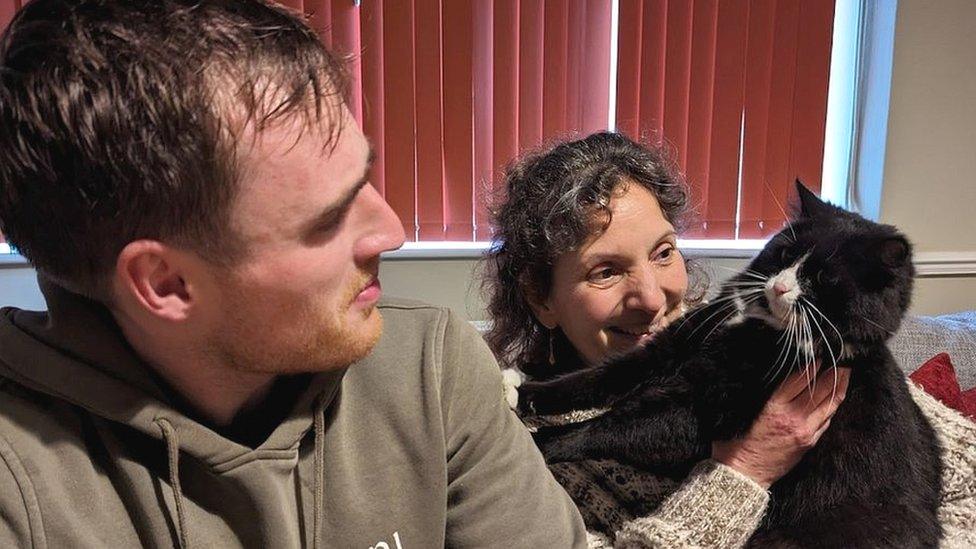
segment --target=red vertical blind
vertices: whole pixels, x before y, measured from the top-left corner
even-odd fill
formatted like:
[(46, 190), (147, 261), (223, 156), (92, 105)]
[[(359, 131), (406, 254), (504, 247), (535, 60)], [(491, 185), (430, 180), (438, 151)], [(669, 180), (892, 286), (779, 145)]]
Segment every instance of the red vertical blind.
[[(486, 204), (501, 169), (521, 152), (553, 139), (584, 135), (608, 127), (611, 59), (617, 57), (615, 129), (665, 147), (686, 175), (701, 222), (687, 236), (714, 238), (764, 238), (779, 230), (785, 219), (784, 206), (795, 178), (818, 190), (821, 176), (834, 0), (618, 0), (617, 52), (611, 52), (612, 0), (484, 0), (279, 0), (281, 4), (302, 13), (327, 46), (348, 58), (351, 81), (350, 108), (371, 141), (376, 155), (371, 181), (398, 214), (409, 237), (425, 241), (490, 239)], [(0, 26), (5, 27), (24, 0), (0, 0)]]
[(616, 123), (619, 131), (666, 146), (692, 186), (692, 198), (702, 221), (687, 236), (714, 238), (764, 238), (776, 232), (785, 222), (784, 206), (796, 178), (819, 190), (822, 167), (834, 0), (620, 0)]
[(338, 52), (351, 54), (352, 110), (372, 142), (376, 155), (372, 181), (400, 217), (407, 234), (423, 241), (471, 241), (491, 238), (486, 205), (502, 167), (520, 153), (547, 140), (606, 129), (609, 123), (611, 0), (497, 0), (493, 2), (441, 0), (364, 0), (359, 7), (351, 0), (281, 0), (282, 4), (302, 12), (327, 46)]

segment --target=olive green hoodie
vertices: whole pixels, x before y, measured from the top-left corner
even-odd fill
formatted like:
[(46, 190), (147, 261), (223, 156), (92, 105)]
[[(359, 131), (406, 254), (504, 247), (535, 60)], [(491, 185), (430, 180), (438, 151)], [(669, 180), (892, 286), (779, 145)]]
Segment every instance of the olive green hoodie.
[(442, 546), (583, 547), (587, 543), (579, 512), (548, 472), (531, 439), (502, 401), (498, 369), (478, 334), (446, 310), (400, 301), (383, 302), (384, 334), (370, 356), (344, 370), (316, 375), (295, 402), (291, 412), (256, 449), (240, 445), (181, 412), (164, 383), (132, 352), (106, 308), (42, 281), (50, 313), (37, 313), (8, 308), (0, 310), (0, 546), (57, 547), (349, 547), (381, 549), (433, 548)]

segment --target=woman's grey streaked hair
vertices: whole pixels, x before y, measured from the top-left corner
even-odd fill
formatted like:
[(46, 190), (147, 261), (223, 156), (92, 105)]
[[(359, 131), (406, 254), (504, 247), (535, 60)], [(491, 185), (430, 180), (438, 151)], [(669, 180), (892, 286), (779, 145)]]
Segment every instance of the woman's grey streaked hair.
[[(680, 234), (688, 221), (688, 189), (678, 172), (659, 149), (643, 146), (620, 134), (605, 131), (581, 139), (558, 143), (515, 160), (506, 170), (503, 183), (504, 197), (492, 208), (496, 230), (492, 247), (483, 264), (483, 287), (488, 303), (488, 312), (493, 323), (486, 337), (489, 346), (504, 366), (517, 366), (530, 376), (535, 366), (546, 363), (548, 353), (549, 331), (535, 319), (527, 300), (530, 291), (540, 300), (547, 299), (551, 286), (553, 265), (559, 256), (580, 246), (592, 235), (604, 231), (611, 221), (610, 200), (628, 181), (641, 185), (655, 196), (666, 218)], [(696, 270), (687, 300), (701, 300), (704, 277)]]

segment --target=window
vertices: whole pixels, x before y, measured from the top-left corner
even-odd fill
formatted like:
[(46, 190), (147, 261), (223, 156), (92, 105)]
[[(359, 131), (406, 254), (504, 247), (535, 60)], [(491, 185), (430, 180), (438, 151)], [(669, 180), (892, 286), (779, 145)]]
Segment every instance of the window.
[[(354, 91), (361, 93), (354, 106), (379, 153), (374, 182), (403, 220), (406, 232), (419, 242), (459, 242), (446, 247), (472, 248), (460, 242), (484, 241), (491, 236), (483, 206), (503, 165), (519, 153), (547, 141), (609, 128), (665, 146), (687, 177), (702, 221), (688, 236), (719, 241), (739, 240), (749, 247), (781, 229), (792, 181), (797, 178), (818, 190), (822, 177), (835, 0), (751, 0), (745, 3), (710, 0), (609, 0), (457, 2), (434, 0), (364, 1), (358, 8), (347, 2), (290, 1), (334, 30), (325, 41), (336, 50), (363, 52), (353, 65)], [(340, 33), (350, 38), (348, 44), (336, 39)], [(843, 9), (858, 2), (840, 1)]]
[[(491, 234), (484, 205), (503, 166), (521, 152), (549, 140), (613, 129), (666, 146), (687, 176), (702, 222), (688, 234), (702, 246), (754, 248), (783, 225), (788, 192), (797, 176), (814, 189), (825, 179), (824, 195), (844, 205), (852, 148), (859, 20), (863, 0), (754, 0), (730, 2), (715, 0), (496, 0), (492, 2), (440, 0), (278, 0), (305, 13), (327, 47), (352, 54), (352, 109), (378, 153), (372, 180), (403, 221), (409, 239), (464, 253), (481, 249)], [(22, 0), (0, 0), (0, 25), (8, 21)], [(0, 253), (10, 250), (0, 237)]]

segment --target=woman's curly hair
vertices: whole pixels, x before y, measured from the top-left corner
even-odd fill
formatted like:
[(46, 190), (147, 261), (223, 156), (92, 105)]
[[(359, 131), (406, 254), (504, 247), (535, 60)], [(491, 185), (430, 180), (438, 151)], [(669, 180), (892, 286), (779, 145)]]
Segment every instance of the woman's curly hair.
[[(488, 302), (488, 311), (493, 323), (486, 337), (488, 344), (504, 367), (516, 366), (531, 375), (532, 366), (543, 363), (548, 354), (548, 330), (535, 318), (525, 294), (532, 291), (539, 300), (546, 299), (550, 290), (553, 266), (559, 256), (580, 246), (593, 234), (594, 222), (603, 222), (598, 232), (604, 231), (611, 221), (610, 200), (622, 184), (631, 181), (644, 187), (655, 196), (666, 218), (680, 234), (688, 219), (688, 190), (677, 171), (658, 149), (645, 147), (618, 133), (602, 132), (581, 139), (559, 143), (515, 160), (504, 173), (504, 198), (492, 211), (496, 229), (493, 245), (482, 266), (483, 286)], [(702, 292), (696, 288), (687, 294), (689, 300), (700, 300)]]

